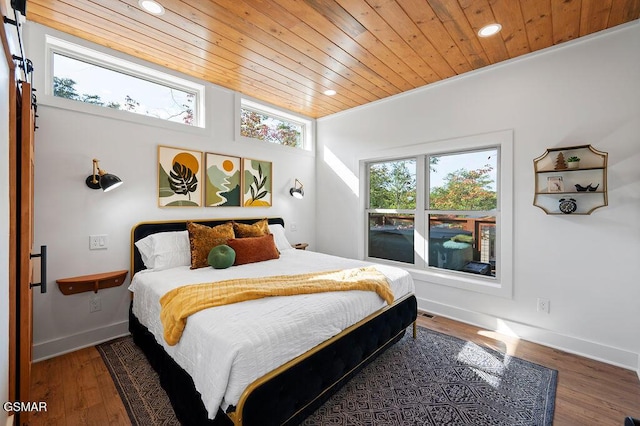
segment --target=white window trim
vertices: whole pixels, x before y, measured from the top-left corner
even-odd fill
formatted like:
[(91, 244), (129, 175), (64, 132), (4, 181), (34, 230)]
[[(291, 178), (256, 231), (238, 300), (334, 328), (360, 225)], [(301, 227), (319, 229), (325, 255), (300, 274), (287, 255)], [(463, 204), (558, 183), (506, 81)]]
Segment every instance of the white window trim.
[[(364, 242), (359, 249), (359, 257), (379, 263), (387, 263), (408, 270), (415, 280), (508, 298), (513, 298), (513, 130), (506, 130), (400, 147), (379, 152), (378, 155), (360, 159), (360, 194), (368, 194), (367, 163), (421, 156), (425, 154), (435, 155), (459, 151), (467, 151), (490, 147), (500, 147), (500, 161), (497, 179), (499, 194), (497, 212), (497, 238), (499, 242), (497, 249), (497, 273), (495, 278), (433, 268), (418, 268), (408, 264), (366, 257), (366, 248), (368, 231), (365, 216), (367, 209), (368, 195), (361, 197), (361, 207), (359, 213), (360, 230), (359, 239)], [(415, 230), (424, 229), (423, 216), (417, 214), (425, 206), (423, 190), (416, 194), (416, 215)], [(424, 162), (418, 161), (416, 165), (416, 174), (426, 172)], [(414, 249), (425, 258), (423, 253), (425, 244), (416, 243)]]
[[(315, 138), (316, 124), (314, 119), (281, 109), (238, 93), (236, 93), (235, 102), (235, 115), (234, 126), (235, 140), (244, 143), (252, 144), (262, 147), (270, 147), (274, 149), (313, 156), (315, 156)], [(241, 109), (244, 107), (250, 109), (259, 111), (271, 116), (296, 123), (302, 125), (303, 131), (303, 147), (299, 148), (291, 147), (247, 137), (240, 134), (241, 124)]]
[[(200, 133), (206, 128), (205, 89), (204, 85), (151, 68), (55, 37), (45, 34), (45, 83), (44, 95), (38, 99), (42, 104), (66, 109), (130, 121), (183, 130), (194, 129), (196, 133)], [(78, 60), (86, 62), (108, 69), (168, 87), (195, 94), (194, 104), (197, 110), (194, 116), (194, 125), (188, 125), (142, 114), (132, 113), (128, 111), (116, 110), (69, 99), (60, 98), (53, 95), (53, 89), (54, 63), (53, 58), (54, 54), (60, 54)]]

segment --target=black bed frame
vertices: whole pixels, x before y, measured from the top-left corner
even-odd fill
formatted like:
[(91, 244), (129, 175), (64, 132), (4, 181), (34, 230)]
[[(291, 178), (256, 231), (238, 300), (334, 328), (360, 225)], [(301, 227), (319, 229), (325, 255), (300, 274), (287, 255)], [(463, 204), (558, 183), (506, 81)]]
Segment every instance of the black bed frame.
[[(253, 382), (243, 394), (237, 406), (225, 413), (220, 410), (214, 420), (209, 420), (199, 393), (195, 389), (192, 378), (168, 355), (150, 332), (140, 323), (131, 310), (129, 328), (135, 342), (143, 351), (160, 378), (161, 385), (167, 393), (179, 421), (184, 425), (294, 425), (300, 423), (321, 405), (354, 375), (381, 353), (403, 337), (407, 327), (414, 323), (417, 317), (417, 301), (413, 293), (373, 314), (329, 340)], [(185, 230), (187, 221), (177, 221), (140, 223), (132, 229), (132, 273), (145, 269), (134, 242), (152, 233)], [(194, 220), (194, 222), (210, 226), (219, 225), (229, 220)], [(269, 224), (285, 224), (281, 218), (269, 218)], [(259, 219), (234, 219), (241, 223), (252, 223)]]

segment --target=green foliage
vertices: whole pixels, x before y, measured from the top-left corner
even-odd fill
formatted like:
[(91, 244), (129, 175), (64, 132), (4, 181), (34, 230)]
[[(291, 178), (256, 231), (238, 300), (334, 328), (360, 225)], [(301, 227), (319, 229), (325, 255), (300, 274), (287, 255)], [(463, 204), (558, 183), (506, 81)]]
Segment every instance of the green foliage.
[(98, 95), (93, 95), (83, 94), (79, 100), (83, 102), (92, 104), (100, 106), (104, 106), (104, 103)]
[(430, 171), (435, 172), (436, 172), (436, 168), (435, 167), (438, 163), (440, 159), (440, 157), (434, 156), (430, 156), (429, 159), (429, 167)]
[(370, 190), (369, 207), (374, 208), (397, 209), (415, 209), (416, 205), (416, 185), (415, 176), (409, 170), (408, 164), (412, 163), (415, 164), (415, 160), (404, 160), (398, 161), (373, 164), (370, 167)]
[(67, 78), (54, 77), (53, 82), (54, 96), (69, 99), (78, 100), (79, 96), (74, 87), (76, 83), (73, 79)]
[(497, 208), (497, 193), (489, 187), (494, 181), (490, 178), (489, 173), (494, 167), (485, 164), (484, 168), (468, 171), (470, 170), (460, 169), (447, 175), (444, 186), (432, 188), (430, 195), (430, 209), (439, 210), (465, 210), (469, 211), (486, 210), (491, 210)]
[(136, 110), (140, 105), (140, 103), (134, 99), (127, 95), (125, 97), (125, 104), (124, 109), (131, 112), (135, 112)]

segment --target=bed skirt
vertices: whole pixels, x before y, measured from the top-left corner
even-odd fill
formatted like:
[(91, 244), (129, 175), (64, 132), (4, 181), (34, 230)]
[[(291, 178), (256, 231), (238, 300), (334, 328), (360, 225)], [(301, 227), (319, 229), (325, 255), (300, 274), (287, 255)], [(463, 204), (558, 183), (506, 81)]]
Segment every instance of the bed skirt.
[(295, 425), (301, 422), (319, 407), (354, 375), (381, 353), (403, 337), (405, 330), (417, 319), (417, 302), (414, 295), (409, 295), (377, 314), (370, 316), (367, 321), (345, 331), (329, 344), (320, 346), (297, 358), (298, 362), (285, 369), (279, 369), (277, 374), (268, 373), (268, 380), (259, 379), (250, 386), (251, 392), (241, 398), (238, 411), (228, 415), (219, 410), (215, 420), (210, 420), (191, 378), (164, 350), (154, 337), (138, 320), (130, 309), (129, 329), (136, 344), (140, 347), (159, 376), (161, 385), (167, 393), (179, 421), (184, 425), (247, 425)]

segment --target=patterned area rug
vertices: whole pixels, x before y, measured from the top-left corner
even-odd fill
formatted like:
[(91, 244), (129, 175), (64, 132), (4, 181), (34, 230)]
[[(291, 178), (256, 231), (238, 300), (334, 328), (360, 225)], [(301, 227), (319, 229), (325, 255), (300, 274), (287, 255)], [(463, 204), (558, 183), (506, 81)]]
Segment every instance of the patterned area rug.
[(151, 426), (162, 425), (171, 426), (180, 424), (176, 417), (167, 395), (160, 383), (159, 377), (148, 362), (144, 354), (133, 341), (131, 335), (103, 343), (96, 346), (104, 361), (109, 371), (133, 426)]
[[(552, 425), (557, 379), (557, 371), (447, 335), (419, 327), (416, 341), (408, 334), (400, 341), (381, 355), (352, 379), (336, 394), (304, 421), (303, 425), (432, 425), (507, 426), (530, 425)], [(157, 376), (129, 336), (99, 345), (98, 349), (107, 365), (134, 425), (178, 425), (166, 395), (160, 386)]]

